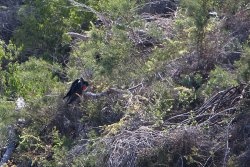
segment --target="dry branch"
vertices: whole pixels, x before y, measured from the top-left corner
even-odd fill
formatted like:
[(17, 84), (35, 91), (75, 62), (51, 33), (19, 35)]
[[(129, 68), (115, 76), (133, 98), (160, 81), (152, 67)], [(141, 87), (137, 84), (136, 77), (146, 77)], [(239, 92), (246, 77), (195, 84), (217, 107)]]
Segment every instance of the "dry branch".
[(118, 167), (125, 167), (123, 166), (135, 167), (137, 160), (140, 156), (147, 155), (150, 151), (154, 150), (163, 146), (165, 142), (171, 143), (171, 136), (167, 137), (167, 133), (151, 129), (145, 126), (141, 126), (139, 129), (132, 131), (124, 130), (117, 134), (113, 136), (100, 137), (100, 138), (92, 140), (91, 139), (85, 140), (83, 145), (78, 145), (71, 153), (72, 156), (82, 154), (89, 154), (86, 148), (89, 143), (95, 143), (91, 152), (97, 154), (100, 150), (100, 146), (104, 146), (105, 150), (105, 163), (101, 157), (97, 162), (97, 166)]
[(157, 148), (162, 146), (166, 140), (166, 134), (163, 132), (150, 129), (146, 127), (140, 127), (140, 128), (134, 131), (130, 131), (126, 130), (123, 131), (119, 134), (113, 137), (109, 138), (103, 139), (104, 144), (108, 146), (109, 146), (108, 155), (109, 153), (108, 162), (108, 166), (111, 167), (115, 166), (118, 167), (127, 166), (134, 167), (139, 154), (145, 154), (148, 150)]
[(238, 86), (232, 87), (225, 90), (219, 92), (210, 98), (199, 108), (197, 110), (188, 112), (174, 116), (173, 116), (169, 118), (165, 121), (165, 125), (169, 125), (174, 123), (179, 124), (190, 124), (193, 120), (197, 121), (200, 126), (214, 122), (221, 119), (219, 118), (221, 117), (230, 116), (227, 114), (231, 113), (235, 113), (233, 112), (236, 111), (236, 106), (242, 97), (242, 93), (244, 93), (245, 85), (240, 85)]
[(104, 91), (100, 93), (97, 93), (87, 92), (83, 95), (85, 95), (92, 98), (96, 98), (104, 96), (106, 96), (112, 93), (123, 94), (131, 94), (131, 92), (139, 87), (143, 86), (143, 84), (141, 83), (137, 85), (130, 88), (124, 90), (115, 88), (109, 88), (109, 89)]
[(73, 32), (70, 32), (66, 33), (66, 34), (76, 38), (78, 38), (84, 41), (88, 40), (90, 38), (85, 34), (81, 34)]
[(94, 98), (98, 98), (103, 96), (107, 96), (112, 93), (124, 94), (129, 92), (127, 91), (113, 88), (109, 88), (109, 89), (104, 91), (100, 93), (85, 92), (87, 93), (83, 94), (88, 97)]
[(98, 18), (102, 21), (106, 28), (110, 27), (110, 21), (104, 17), (104, 15), (92, 8), (82, 3), (79, 3), (73, 0), (69, 0), (69, 2), (73, 5), (77, 7), (81, 7), (92, 13), (96, 14)]

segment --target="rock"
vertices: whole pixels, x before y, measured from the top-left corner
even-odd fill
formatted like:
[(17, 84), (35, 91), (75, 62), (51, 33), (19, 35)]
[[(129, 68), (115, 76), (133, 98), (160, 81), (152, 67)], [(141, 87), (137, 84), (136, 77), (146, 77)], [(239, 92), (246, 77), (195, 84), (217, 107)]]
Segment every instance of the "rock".
[(146, 5), (139, 10), (139, 14), (145, 13), (154, 14), (159, 14), (163, 16), (167, 17), (177, 9), (178, 0), (146, 0), (145, 4)]

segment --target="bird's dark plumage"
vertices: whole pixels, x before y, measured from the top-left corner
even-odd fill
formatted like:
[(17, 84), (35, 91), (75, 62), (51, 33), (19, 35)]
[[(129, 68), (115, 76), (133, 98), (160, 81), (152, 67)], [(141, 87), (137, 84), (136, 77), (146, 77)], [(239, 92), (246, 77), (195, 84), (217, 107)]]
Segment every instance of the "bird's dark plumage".
[(82, 95), (82, 91), (86, 91), (85, 90), (89, 85), (89, 83), (82, 78), (78, 79), (76, 79), (72, 84), (68, 92), (63, 98), (63, 99), (67, 98), (67, 104), (69, 104), (76, 100), (79, 96), (80, 95)]

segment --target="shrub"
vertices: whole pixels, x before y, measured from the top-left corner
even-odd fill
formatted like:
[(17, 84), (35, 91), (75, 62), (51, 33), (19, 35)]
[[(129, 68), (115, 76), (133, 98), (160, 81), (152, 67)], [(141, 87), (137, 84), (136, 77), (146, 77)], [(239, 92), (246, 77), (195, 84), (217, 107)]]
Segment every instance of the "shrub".
[(250, 48), (249, 46), (245, 46), (243, 53), (239, 61), (237, 62), (236, 63), (237, 71), (238, 75), (239, 73), (238, 78), (240, 82), (249, 83), (250, 81)]
[(19, 113), (18, 113), (14, 111), (15, 107), (15, 105), (14, 103), (10, 101), (6, 101), (5, 99), (0, 99), (0, 148), (4, 147), (7, 143), (9, 134), (8, 135), (9, 128), (8, 130), (8, 126), (15, 122), (17, 117), (18, 117)]
[(203, 92), (205, 96), (210, 96), (212, 93), (217, 92), (221, 90), (225, 89), (229, 87), (238, 85), (238, 83), (236, 79), (236, 75), (223, 69), (222, 68), (217, 66), (215, 69), (210, 72), (209, 81), (208, 79), (207, 83), (201, 88), (205, 90)]
[[(74, 50), (74, 52), (70, 58), (69, 66), (72, 67), (67, 73), (71, 76), (76, 76), (81, 73), (87, 77), (92, 78), (92, 76), (94, 80), (102, 80), (102, 82), (108, 81), (109, 83), (114, 82), (121, 84), (128, 81), (131, 76), (135, 76), (139, 73), (138, 70), (141, 66), (140, 57), (137, 53), (133, 42), (128, 34), (135, 32), (135, 24), (141, 25), (140, 20), (138, 19), (134, 10), (135, 6), (135, 1), (125, 1), (117, 0), (113, 1), (108, 0), (108, 1), (99, 1), (100, 10), (104, 15), (108, 19), (112, 19), (113, 23), (108, 28), (104, 26), (97, 28), (93, 25), (88, 33), (90, 37), (88, 41), (80, 42), (78, 44), (78, 48)], [(78, 71), (78, 74), (76, 74), (72, 71)], [(135, 17), (131, 17), (133, 12)], [(108, 11), (109, 16), (105, 15)]]
[(66, 32), (74, 30), (79, 32), (81, 29), (81, 25), (86, 22), (87, 23), (93, 18), (93, 14), (86, 12), (80, 11), (73, 7), (67, 7), (70, 5), (68, 1), (64, 0), (37, 0), (35, 1), (26, 1), (24, 5), (20, 8), (19, 13), (19, 19), (21, 23), (14, 33), (14, 39), (18, 46), (24, 45), (24, 50), (23, 54), (25, 54), (29, 56), (34, 54), (40, 57), (50, 61), (54, 61), (64, 63), (65, 56), (66, 56), (70, 49), (69, 46), (69, 42), (63, 41), (63, 37)]
[(52, 65), (44, 61), (39, 59), (31, 58), (30, 60), (25, 62), (26, 63), (19, 64), (17, 63), (9, 64), (8, 68), (7, 79), (7, 87), (5, 91), (7, 96), (20, 96), (24, 97), (25, 100), (33, 100), (40, 97), (40, 98), (47, 94), (51, 93), (56, 87), (59, 87), (59, 83), (57, 77), (53, 75), (53, 71), (54, 72), (58, 71), (60, 68), (57, 64)]
[(187, 1), (182, 1), (182, 6), (186, 7), (188, 10), (188, 14), (194, 21), (195, 26), (196, 28), (195, 32), (196, 36), (196, 40), (197, 50), (199, 54), (201, 57), (204, 56), (205, 43), (206, 27), (208, 23), (209, 17), (209, 11), (212, 7), (212, 0), (189, 0)]

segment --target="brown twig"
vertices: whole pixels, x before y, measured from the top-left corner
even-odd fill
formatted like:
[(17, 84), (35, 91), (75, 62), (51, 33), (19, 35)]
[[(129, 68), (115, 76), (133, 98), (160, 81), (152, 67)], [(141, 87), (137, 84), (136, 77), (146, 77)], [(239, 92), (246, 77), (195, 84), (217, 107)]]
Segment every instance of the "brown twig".
[(227, 114), (223, 114), (236, 110), (235, 106), (237, 103), (241, 98), (245, 88), (245, 86), (243, 90), (242, 88), (243, 85), (232, 87), (225, 90), (219, 92), (210, 98), (199, 108), (197, 110), (173, 116), (169, 118), (165, 121), (165, 125), (169, 125), (172, 120), (178, 120), (177, 124), (181, 123), (182, 124), (188, 124), (192, 122), (193, 120), (202, 119), (202, 121), (198, 123), (201, 126), (216, 121), (215, 119), (218, 119), (220, 115), (221, 116), (227, 116)]

